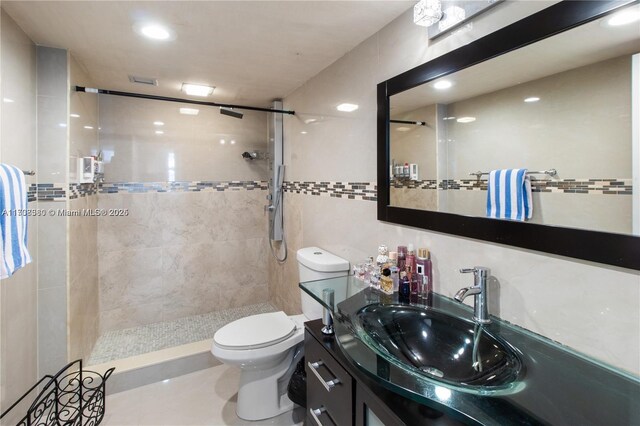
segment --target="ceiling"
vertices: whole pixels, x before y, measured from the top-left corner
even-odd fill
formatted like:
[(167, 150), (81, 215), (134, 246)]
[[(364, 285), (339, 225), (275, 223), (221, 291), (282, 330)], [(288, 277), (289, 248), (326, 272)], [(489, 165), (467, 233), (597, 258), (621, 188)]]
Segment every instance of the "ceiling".
[[(274, 98), (283, 98), (412, 6), (414, 1), (100, 1), (2, 1), (2, 7), (36, 44), (68, 49), (99, 88), (185, 98), (179, 91), (183, 82), (198, 83), (216, 86), (214, 94), (207, 99), (215, 102), (266, 106)], [(162, 42), (143, 38), (134, 31), (133, 26), (142, 21), (161, 23), (175, 32), (175, 40)], [(159, 87), (129, 83), (128, 74), (159, 79)]]
[[(640, 26), (636, 23), (619, 27), (612, 27), (605, 24), (610, 17), (606, 16), (562, 33), (473, 66), (436, 80), (449, 80), (454, 84), (449, 90), (436, 90), (431, 83), (424, 84), (391, 97), (392, 114), (397, 117), (401, 114), (438, 103), (448, 104), (517, 85), (579, 67), (624, 55), (634, 54), (640, 51)], [(633, 5), (628, 8), (640, 9), (640, 5)]]

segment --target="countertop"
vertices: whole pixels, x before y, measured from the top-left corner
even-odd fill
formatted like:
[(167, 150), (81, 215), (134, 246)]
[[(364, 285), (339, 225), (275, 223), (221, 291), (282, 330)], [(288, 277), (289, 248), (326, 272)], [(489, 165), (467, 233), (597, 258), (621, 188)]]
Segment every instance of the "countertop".
[[(590, 358), (556, 342), (496, 318), (492, 316), (492, 323), (484, 327), (488, 332), (508, 343), (517, 353), (523, 365), (520, 377), (511, 390), (473, 392), (448, 385), (428, 377), (418, 379), (377, 354), (354, 334), (350, 317), (366, 306), (376, 303), (388, 303), (401, 304), (397, 294), (388, 295), (367, 286), (352, 276), (299, 284), (302, 289), (321, 302), (323, 288), (335, 289), (334, 318), (337, 341), (347, 360), (366, 376), (381, 386), (418, 403), (443, 412), (449, 416), (468, 424), (492, 425), (529, 424), (577, 425), (640, 425), (640, 379)], [(432, 309), (469, 320), (472, 316), (471, 308), (434, 292), (424, 309)]]

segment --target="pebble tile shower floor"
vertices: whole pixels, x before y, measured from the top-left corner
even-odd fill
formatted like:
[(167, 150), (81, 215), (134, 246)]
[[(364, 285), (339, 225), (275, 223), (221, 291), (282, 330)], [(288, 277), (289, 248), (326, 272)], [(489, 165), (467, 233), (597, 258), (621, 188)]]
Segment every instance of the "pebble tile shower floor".
[(187, 317), (171, 321), (161, 322), (142, 326), (107, 332), (100, 336), (91, 354), (88, 364), (95, 365), (159, 350), (212, 338), (217, 330), (226, 324), (240, 318), (252, 315), (277, 311), (274, 307), (268, 303), (257, 304), (213, 312), (206, 314)]

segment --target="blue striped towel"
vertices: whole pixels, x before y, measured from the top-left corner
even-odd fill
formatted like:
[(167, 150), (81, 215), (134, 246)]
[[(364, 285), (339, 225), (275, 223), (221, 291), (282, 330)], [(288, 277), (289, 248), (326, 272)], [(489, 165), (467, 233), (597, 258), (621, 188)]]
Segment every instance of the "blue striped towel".
[(491, 171), (489, 176), (486, 213), (487, 217), (523, 221), (527, 219), (531, 219), (533, 210), (532, 202), (530, 178), (527, 174), (527, 169), (506, 169)]
[(0, 163), (0, 279), (10, 277), (15, 271), (31, 262), (31, 257), (27, 249), (27, 193), (24, 173), (18, 168)]

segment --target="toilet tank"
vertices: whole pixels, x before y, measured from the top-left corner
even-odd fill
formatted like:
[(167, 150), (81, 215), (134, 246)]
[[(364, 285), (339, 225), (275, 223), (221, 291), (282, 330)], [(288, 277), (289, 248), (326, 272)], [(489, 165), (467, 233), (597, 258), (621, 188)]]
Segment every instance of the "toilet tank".
[[(308, 247), (297, 250), (297, 257), (300, 282), (312, 281), (348, 275), (350, 265), (348, 261), (318, 247)], [(301, 301), (303, 314), (309, 319), (317, 319), (322, 317), (322, 306), (304, 291), (300, 289), (301, 295)]]

